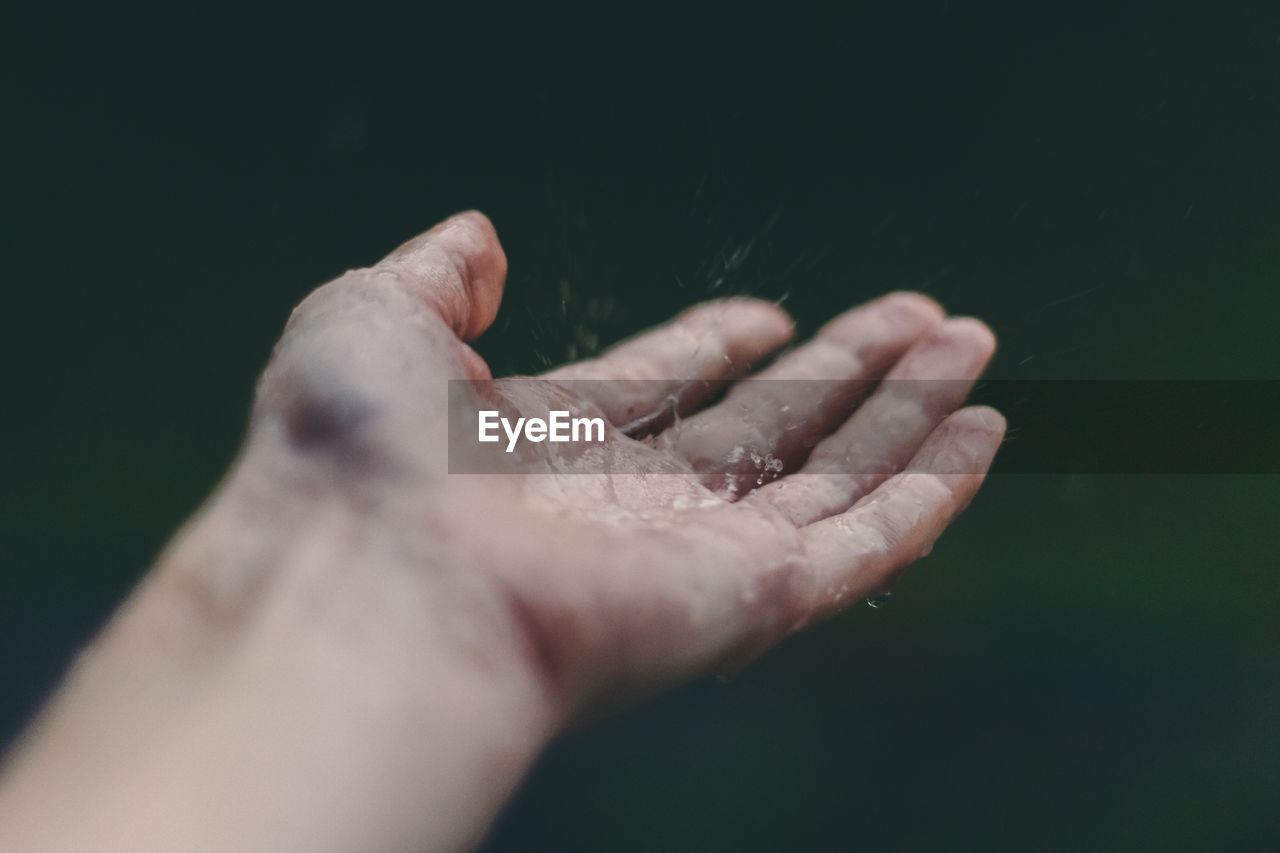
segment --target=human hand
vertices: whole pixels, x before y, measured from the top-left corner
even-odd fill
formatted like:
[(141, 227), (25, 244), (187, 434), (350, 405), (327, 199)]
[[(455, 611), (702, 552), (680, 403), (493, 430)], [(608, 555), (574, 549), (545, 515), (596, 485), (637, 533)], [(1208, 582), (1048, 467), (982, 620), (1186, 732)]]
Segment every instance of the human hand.
[[(333, 473), (329, 487), (368, 490), (411, 554), (405, 571), (419, 574), (426, 598), (452, 603), (474, 620), (498, 620), (483, 632), (517, 646), (501, 652), (526, 660), (544, 685), (558, 720), (569, 720), (591, 700), (610, 702), (751, 657), (794, 629), (888, 588), (895, 574), (924, 552), (975, 493), (1003, 435), (1003, 419), (988, 408), (957, 409), (995, 349), (989, 329), (973, 319), (945, 319), (939, 306), (920, 294), (892, 294), (845, 313), (751, 379), (705, 405), (723, 382), (739, 379), (789, 341), (793, 325), (780, 307), (742, 298), (704, 304), (595, 358), (551, 371), (538, 382), (491, 382), (487, 366), (466, 343), (490, 325), (501, 297), (506, 261), (489, 222), (474, 212), (452, 218), (368, 270), (353, 272), (315, 293), (297, 311), (261, 386), (255, 421), (258, 435), (278, 427), (279, 454), (306, 457)], [(555, 408), (608, 419), (607, 473), (558, 473), (551, 444), (535, 445), (520, 457), (515, 478), (446, 473), (446, 446), (445, 378), (472, 380), (474, 404), (531, 416)], [(682, 412), (678, 422), (660, 429), (674, 402)], [(462, 588), (486, 603), (462, 603)]]
[[(6, 849), (243, 850), (455, 849), (475, 844), (546, 740), (588, 712), (705, 673), (738, 666), (795, 629), (887, 588), (896, 573), (925, 551), (976, 491), (1003, 435), (1003, 419), (988, 408), (957, 409), (994, 350), (991, 332), (972, 319), (949, 319), (925, 296), (896, 293), (850, 311), (755, 375), (716, 400), (715, 393), (788, 343), (792, 322), (772, 304), (741, 298), (702, 305), (591, 360), (555, 370), (535, 381), (497, 382), (469, 344), (495, 319), (507, 268), (489, 220), (471, 212), (451, 218), (367, 270), (354, 270), (312, 293), (295, 311), (260, 383), (246, 445), (226, 481), (76, 667), (0, 779), (0, 846)], [(480, 406), (536, 415), (556, 407), (610, 421), (597, 473), (568, 473), (549, 444), (529, 447), (503, 475), (449, 473), (450, 426)]]

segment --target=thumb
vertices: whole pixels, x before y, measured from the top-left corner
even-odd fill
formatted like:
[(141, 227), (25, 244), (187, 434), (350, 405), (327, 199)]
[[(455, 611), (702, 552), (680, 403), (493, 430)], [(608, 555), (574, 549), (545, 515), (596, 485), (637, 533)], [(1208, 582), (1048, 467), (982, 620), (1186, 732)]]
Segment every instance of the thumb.
[(478, 337), (494, 320), (501, 300), (507, 269), (507, 261), (493, 226), (485, 215), (477, 211), (467, 211), (450, 217), (423, 234), (403, 244), (374, 267), (375, 271), (392, 273), (406, 288), (415, 291), (465, 342)]
[(311, 293), (293, 312), (257, 390), (250, 432), (276, 434), (292, 445), (341, 459), (385, 457), (396, 448), (425, 447), (421, 436), (443, 420), (448, 379), (488, 379), (489, 373), (481, 358), (463, 341), (475, 338), (491, 324), (497, 312), (505, 279), (506, 259), (493, 226), (483, 214), (468, 211), (452, 217), (405, 244), (371, 268), (354, 270)]

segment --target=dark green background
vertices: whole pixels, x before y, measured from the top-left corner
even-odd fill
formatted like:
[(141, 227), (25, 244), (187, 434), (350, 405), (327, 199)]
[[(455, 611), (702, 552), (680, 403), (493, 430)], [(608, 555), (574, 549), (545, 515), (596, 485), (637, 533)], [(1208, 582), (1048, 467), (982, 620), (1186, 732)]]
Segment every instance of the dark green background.
[[(479, 6), (419, 4), (201, 12), (188, 8), (65, 7), (6, 21), (4, 232), (0, 517), (0, 732), (12, 737), (85, 639), (211, 487), (236, 449), (253, 380), (291, 306), (315, 284), (377, 256), (457, 208), (480, 207), (494, 219), (512, 262), (505, 306), (479, 347), (498, 371), (531, 371), (595, 349), (704, 297), (745, 292), (782, 299), (807, 332), (832, 313), (891, 288), (917, 288), (994, 326), (1003, 344), (990, 375), (1008, 378), (1280, 378), (1280, 292), (1280, 8), (1273, 3), (1134, 6), (933, 1), (879, 4)], [(792, 641), (729, 684), (699, 683), (569, 738), (550, 752), (495, 832), (492, 850), (1064, 849), (1280, 850), (1280, 531), (1280, 479), (1263, 476), (1004, 476), (995, 477), (955, 530), (904, 581), (887, 609), (860, 609)]]

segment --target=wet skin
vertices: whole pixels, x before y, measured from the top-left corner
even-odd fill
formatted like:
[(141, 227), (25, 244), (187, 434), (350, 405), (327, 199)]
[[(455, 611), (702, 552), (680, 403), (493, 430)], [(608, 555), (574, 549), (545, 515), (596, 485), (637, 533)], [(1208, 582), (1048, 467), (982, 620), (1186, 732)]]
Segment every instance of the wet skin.
[[(466, 212), (404, 245), (375, 267), (352, 271), (314, 292), (295, 310), (259, 385), (246, 446), (225, 481), (89, 650), (11, 760), (0, 786), (0, 847), (11, 849), (430, 850), (475, 845), (541, 748), (573, 721), (693, 677), (742, 665), (792, 631), (885, 590), (973, 497), (1004, 434), (999, 413), (960, 404), (995, 349), (992, 333), (976, 319), (952, 318), (921, 294), (891, 294), (838, 316), (805, 343), (769, 360), (791, 341), (793, 323), (777, 305), (742, 298), (703, 304), (594, 358), (504, 392), (469, 343), (491, 325), (501, 298), (507, 263), (488, 219)], [(563, 476), (538, 452), (523, 455), (521, 476), (450, 475), (447, 463), (448, 379), (471, 380), (477, 408), (494, 401), (515, 413), (562, 409), (606, 418), (613, 464), (608, 474)], [(750, 375), (793, 382), (741, 383), (714, 397), (723, 383)], [(816, 394), (800, 380), (820, 380), (831, 393)], [(883, 378), (953, 380), (876, 384)]]

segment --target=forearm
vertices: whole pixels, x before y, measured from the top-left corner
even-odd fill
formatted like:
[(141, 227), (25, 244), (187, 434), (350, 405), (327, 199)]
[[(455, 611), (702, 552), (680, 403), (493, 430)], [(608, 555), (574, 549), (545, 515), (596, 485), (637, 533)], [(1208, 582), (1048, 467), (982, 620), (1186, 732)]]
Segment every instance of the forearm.
[[(944, 319), (941, 307), (918, 295), (894, 294), (852, 310), (759, 375), (830, 377), (835, 397), (850, 403), (879, 377), (959, 379), (876, 388), (852, 413), (797, 383), (789, 395), (711, 402), (650, 442), (613, 430), (597, 476), (572, 476), (552, 454), (521, 459), (522, 477), (453, 476), (446, 465), (453, 403), (445, 378), (489, 379), (489, 369), (467, 343), (494, 320), (507, 265), (494, 231), (484, 216), (466, 212), (406, 243), (373, 268), (351, 272), (312, 293), (294, 312), (260, 384), (246, 452), (227, 483), (88, 652), (0, 778), (0, 849), (45, 850), (425, 851), (467, 848), (477, 842), (542, 745), (568, 719), (748, 658), (802, 625), (886, 588), (972, 497), (1003, 436), (1004, 421), (990, 409), (955, 409), (995, 349), (990, 330), (970, 318)], [(774, 304), (735, 299), (703, 306), (571, 370), (566, 378), (662, 377), (637, 399), (606, 381), (500, 393), (481, 381), (461, 396), (464, 414), (480, 403), (612, 413), (616, 427), (667, 407), (673, 393), (730, 380), (786, 342), (792, 323)]]
[[(60, 692), (11, 758), (0, 786), (0, 849), (43, 850), (437, 850), (465, 848), (478, 840), (552, 730), (552, 714), (538, 679), (505, 637), (469, 630), (466, 607), (491, 607), (480, 591), (450, 586), (447, 602), (415, 573), (431, 569), (402, 562), (374, 508), (357, 509), (321, 484), (289, 483), (290, 495), (259, 467), (244, 464), (203, 515), (189, 527), (100, 638), (81, 656)], [(501, 624), (481, 617), (471, 624)]]

